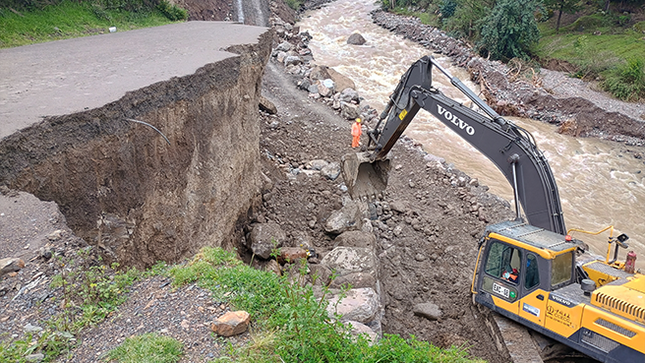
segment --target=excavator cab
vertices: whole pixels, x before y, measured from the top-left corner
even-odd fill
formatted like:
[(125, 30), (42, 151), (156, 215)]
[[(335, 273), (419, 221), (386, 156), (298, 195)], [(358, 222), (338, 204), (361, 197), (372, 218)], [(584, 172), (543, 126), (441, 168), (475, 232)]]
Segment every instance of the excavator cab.
[(479, 254), (471, 286), (475, 301), (508, 318), (603, 362), (645, 362), (645, 309), (641, 300), (645, 297), (645, 277), (639, 274), (629, 274), (609, 266), (602, 261), (591, 262), (613, 270), (612, 275), (616, 279), (602, 287), (590, 279), (579, 279), (577, 265), (577, 253), (584, 245), (581, 241), (528, 224), (522, 221), (508, 221), (488, 226), (479, 247)]
[(575, 272), (574, 255), (580, 241), (566, 241), (564, 236), (527, 224), (522, 221), (509, 221), (489, 226), (481, 245), (473, 285), (476, 301), (504, 315), (518, 316), (543, 327), (545, 322), (544, 318), (549, 292), (575, 282)]

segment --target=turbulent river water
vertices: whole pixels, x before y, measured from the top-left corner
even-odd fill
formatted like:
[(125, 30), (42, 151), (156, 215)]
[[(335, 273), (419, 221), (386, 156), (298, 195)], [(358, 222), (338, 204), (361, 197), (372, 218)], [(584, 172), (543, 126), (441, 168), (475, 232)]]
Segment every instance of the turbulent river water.
[[(554, 126), (529, 119), (511, 118), (512, 121), (531, 132), (547, 158), (554, 172), (558, 185), (567, 228), (577, 228), (589, 231), (598, 231), (612, 224), (615, 228), (614, 236), (624, 232), (630, 236), (629, 249), (638, 253), (637, 266), (645, 271), (645, 165), (642, 159), (635, 158), (634, 153), (622, 144), (594, 139), (575, 138), (558, 134)], [(317, 64), (326, 65), (353, 79), (361, 96), (380, 113), (403, 74), (414, 61), (431, 52), (426, 48), (373, 24), (369, 12), (377, 7), (373, 0), (338, 0), (323, 8), (306, 13), (299, 24), (302, 30), (307, 30), (314, 37), (309, 45), (313, 52)], [(426, 151), (440, 157), (490, 187), (490, 191), (512, 202), (513, 193), (502, 173), (484, 156), (428, 113), (421, 110), (405, 133), (421, 143)], [(464, 102), (469, 100), (436, 71), (433, 77), (433, 84), (449, 97)], [(576, 233), (574, 236), (587, 242), (594, 253), (604, 256), (607, 250), (607, 233), (594, 237)], [(471, 82), (465, 70), (451, 66), (449, 59), (433, 53), (443, 66), (478, 93), (479, 88)], [(360, 33), (367, 41), (365, 45), (357, 46), (346, 44), (347, 38), (354, 32)], [(620, 256), (623, 260), (626, 252), (621, 249)]]

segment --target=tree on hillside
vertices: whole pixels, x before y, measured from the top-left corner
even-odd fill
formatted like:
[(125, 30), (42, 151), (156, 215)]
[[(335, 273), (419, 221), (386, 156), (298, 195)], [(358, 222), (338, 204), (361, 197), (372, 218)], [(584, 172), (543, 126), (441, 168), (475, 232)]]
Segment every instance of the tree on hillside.
[(514, 58), (528, 58), (528, 54), (530, 46), (539, 41), (540, 35), (534, 15), (536, 11), (542, 11), (542, 5), (540, 0), (499, 0), (490, 14), (482, 20), (483, 27), (479, 44), (482, 50), (486, 51), (495, 59), (508, 60)]
[(481, 22), (492, 10), (496, 0), (454, 0), (456, 5), (451, 14), (445, 14), (450, 16), (444, 18), (445, 29), (454, 34), (461, 37), (466, 37), (471, 40), (478, 40), (481, 29)]
[(572, 14), (582, 9), (582, 5), (580, 0), (544, 0), (544, 4), (548, 10), (558, 11), (558, 14), (556, 26), (556, 32), (559, 32), (561, 17), (563, 12)]

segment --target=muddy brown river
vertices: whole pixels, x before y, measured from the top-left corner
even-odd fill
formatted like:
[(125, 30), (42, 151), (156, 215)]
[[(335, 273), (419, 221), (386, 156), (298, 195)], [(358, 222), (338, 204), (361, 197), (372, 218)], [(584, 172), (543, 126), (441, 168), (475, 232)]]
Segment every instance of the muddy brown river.
[[(595, 139), (575, 138), (559, 134), (554, 126), (529, 119), (510, 118), (515, 123), (531, 132), (550, 163), (557, 181), (567, 228), (577, 228), (589, 231), (598, 231), (610, 225), (615, 226), (614, 236), (624, 232), (630, 236), (629, 249), (638, 253), (637, 266), (645, 271), (645, 224), (643, 220), (645, 200), (645, 164), (622, 144)], [(302, 30), (307, 30), (314, 37), (309, 45), (315, 55), (316, 63), (329, 66), (353, 79), (361, 96), (378, 111), (382, 111), (390, 95), (409, 66), (424, 55), (431, 54), (429, 50), (372, 23), (369, 12), (377, 7), (373, 0), (338, 0), (323, 8), (306, 13), (299, 24)], [(513, 193), (505, 178), (488, 159), (428, 113), (422, 110), (405, 133), (421, 143), (427, 152), (443, 158), (449, 163), (489, 186), (491, 191), (512, 203)], [(467, 99), (439, 72), (434, 72), (433, 84), (449, 97), (466, 103)], [(575, 232), (574, 236), (587, 242), (594, 253), (605, 257), (607, 249), (607, 233), (594, 237)], [(480, 89), (471, 82), (465, 70), (451, 66), (449, 59), (441, 55), (433, 54), (452, 74), (457, 76), (477, 93)], [(346, 40), (353, 32), (358, 32), (368, 41), (364, 46), (347, 45)], [(621, 249), (619, 257), (624, 260), (625, 251)]]

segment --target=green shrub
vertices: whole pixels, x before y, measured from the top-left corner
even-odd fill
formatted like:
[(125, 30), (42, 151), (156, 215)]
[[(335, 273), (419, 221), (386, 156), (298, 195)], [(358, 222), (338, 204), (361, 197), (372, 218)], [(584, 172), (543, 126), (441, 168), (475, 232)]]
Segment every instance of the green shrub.
[(443, 18), (449, 18), (454, 15), (456, 9), (458, 4), (453, 0), (443, 0), (439, 6), (439, 9)]
[(641, 21), (633, 25), (633, 29), (637, 32), (641, 33), (645, 33), (645, 21)]
[(183, 344), (172, 338), (163, 336), (153, 333), (149, 333), (139, 336), (128, 338), (118, 347), (110, 351), (107, 356), (110, 360), (115, 360), (120, 363), (173, 363), (177, 362), (181, 359)]
[(622, 100), (629, 101), (637, 101), (645, 96), (645, 61), (641, 58), (633, 58), (628, 60), (626, 64), (616, 68), (611, 72), (601, 84), (602, 88), (616, 97)]
[(452, 16), (444, 20), (444, 29), (453, 36), (458, 37), (467, 38), (474, 41), (478, 40), (481, 33), (482, 24), (482, 20), (491, 13), (496, 1), (491, 0), (456, 0), (457, 6)]
[(492, 11), (487, 17), (482, 20), (481, 40), (478, 45), (495, 59), (508, 60), (514, 58), (519, 58), (528, 59), (529, 48), (540, 40), (540, 34), (534, 14), (537, 9), (541, 9), (541, 3), (536, 0), (500, 0), (496, 4)]
[(287, 5), (294, 10), (299, 11), (303, 3), (303, 1), (301, 0), (286, 0)]
[(158, 8), (169, 20), (174, 21), (182, 21), (188, 19), (188, 11), (174, 4), (172, 4), (166, 0), (161, 0), (158, 6)]

